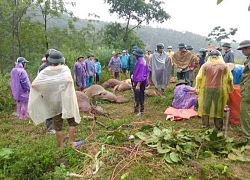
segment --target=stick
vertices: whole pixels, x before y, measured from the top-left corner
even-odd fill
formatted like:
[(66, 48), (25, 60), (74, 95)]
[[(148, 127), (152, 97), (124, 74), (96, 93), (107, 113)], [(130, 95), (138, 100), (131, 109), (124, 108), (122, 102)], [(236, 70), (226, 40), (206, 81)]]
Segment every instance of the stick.
[(224, 110), (224, 111), (226, 114), (225, 124), (225, 128), (224, 137), (227, 138), (228, 126), (229, 119), (229, 115), (230, 109), (229, 110), (228, 106), (227, 104)]

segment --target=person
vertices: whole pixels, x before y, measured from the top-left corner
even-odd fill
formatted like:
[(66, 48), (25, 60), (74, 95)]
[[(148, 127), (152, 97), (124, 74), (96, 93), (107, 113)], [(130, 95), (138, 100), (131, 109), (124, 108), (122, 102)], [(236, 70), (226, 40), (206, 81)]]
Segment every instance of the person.
[(134, 55), (133, 56), (133, 51), (134, 51), (139, 48), (137, 46), (133, 46), (131, 50), (132, 52), (132, 56), (131, 54), (128, 60), (128, 65), (127, 65), (130, 77), (130, 79), (133, 73), (134, 68), (136, 61), (136, 59)]
[(85, 89), (86, 85), (86, 77), (88, 76), (88, 72), (87, 71), (85, 62), (83, 62), (83, 58), (84, 58), (83, 56), (79, 56), (77, 59), (77, 61), (74, 65), (73, 71), (74, 73), (74, 79), (76, 83), (77, 89), (77, 91), (83, 91)]
[(95, 62), (96, 74), (95, 82), (96, 84), (100, 84), (100, 80), (102, 71), (102, 67), (98, 59), (99, 58), (95, 58)]
[(28, 111), (32, 120), (36, 125), (44, 121), (48, 118), (53, 117), (53, 123), (60, 149), (64, 149), (64, 137), (62, 131), (63, 119), (67, 119), (69, 124), (68, 133), (68, 146), (76, 147), (83, 143), (83, 141), (74, 142), (74, 135), (76, 130), (76, 126), (81, 120), (75, 91), (74, 84), (70, 69), (65, 64), (65, 59), (60, 51), (55, 50), (50, 52), (48, 59), (47, 59), (50, 65), (38, 74), (34, 81), (32, 82), (28, 106)]
[(194, 54), (195, 58), (191, 64), (190, 64), (189, 68), (190, 72), (189, 70), (189, 76), (190, 86), (193, 86), (193, 81), (194, 81), (196, 76), (195, 72), (199, 64), (199, 57), (195, 56), (197, 55), (191, 50), (193, 50), (193, 46), (191, 45), (187, 45), (187, 50), (188, 50)]
[(110, 60), (108, 65), (109, 69), (109, 71), (113, 72), (112, 73), (112, 77), (116, 79), (119, 79), (120, 75), (121, 67), (121, 63), (120, 59), (118, 55), (119, 55), (117, 51), (116, 53), (115, 51), (114, 56), (112, 56)]
[(205, 48), (201, 48), (199, 51), (199, 56), (200, 54), (199, 59), (199, 66), (201, 67), (205, 62), (207, 54), (206, 55), (207, 51)]
[(222, 45), (224, 52), (224, 54), (222, 55), (225, 62), (226, 63), (234, 63), (234, 53), (231, 49), (231, 47), (230, 43), (225, 43)]
[(174, 51), (172, 50), (172, 46), (168, 46), (167, 49), (167, 53), (171, 60), (172, 65), (172, 69), (171, 73), (172, 79), (174, 76), (174, 66), (172, 60), (173, 54), (174, 56)]
[(86, 69), (87, 73), (86, 78), (86, 87), (90, 87), (92, 85), (93, 81), (93, 79), (96, 75), (95, 63), (94, 63), (93, 59), (94, 55), (90, 53), (89, 53), (86, 60), (84, 62), (86, 65)]
[(167, 86), (170, 79), (170, 77), (172, 69), (171, 60), (170, 58), (164, 50), (164, 45), (163, 43), (159, 43), (158, 45), (157, 43), (157, 51), (155, 51), (152, 55), (151, 59), (149, 63), (149, 68), (151, 72), (152, 78), (152, 80), (157, 90), (161, 90), (161, 94), (163, 95), (166, 87)]
[(145, 57), (146, 63), (148, 64), (150, 60), (152, 55), (150, 50), (146, 50)]
[(233, 84), (235, 85), (240, 84), (242, 78), (242, 74), (244, 70), (245, 66), (244, 68), (244, 65), (231, 63), (227, 63), (227, 64), (229, 67), (232, 73), (233, 77)]
[[(133, 86), (132, 84), (134, 91), (134, 98), (135, 102), (134, 107), (134, 113), (137, 113), (137, 116), (142, 116), (144, 112), (144, 100), (145, 96), (144, 92), (148, 82), (149, 71), (148, 66), (144, 58), (143, 59), (144, 55), (143, 50), (142, 50), (138, 48), (134, 52), (133, 50), (133, 54), (136, 58), (136, 63), (134, 69), (132, 78), (133, 80)], [(139, 106), (140, 106), (140, 110), (139, 110)]]
[(121, 68), (123, 73), (126, 74), (128, 73), (127, 68), (128, 61), (129, 55), (128, 55), (126, 50), (123, 50), (121, 55), (119, 56), (121, 63)]
[(188, 109), (193, 106), (196, 108), (197, 108), (197, 99), (198, 97), (195, 93), (194, 95), (195, 89), (196, 88), (187, 85), (187, 82), (184, 80), (179, 80), (176, 85), (176, 86), (174, 90), (174, 98), (172, 104), (173, 107), (177, 109)]
[(11, 77), (11, 83), (10, 83), (12, 95), (16, 102), (16, 110), (18, 118), (21, 120), (25, 119), (29, 117), (28, 110), (28, 103), (30, 88), (30, 81), (27, 73), (25, 69), (26, 67), (26, 63), (28, 63), (28, 61), (23, 57), (18, 57), (15, 63), (15, 67), (12, 69), (10, 73)]
[[(50, 64), (47, 59), (50, 53), (51, 52), (56, 50), (54, 49), (48, 49), (45, 55), (42, 59), (42, 65), (39, 67), (38, 72), (39, 73), (44, 69), (50, 65)], [(55, 130), (53, 128), (53, 119), (51, 118), (49, 118), (45, 120), (45, 128), (47, 133), (53, 135), (55, 134)]]
[(174, 65), (176, 68), (177, 72), (177, 76), (178, 80), (185, 79), (183, 80), (187, 81), (188, 85), (191, 85), (191, 83), (189, 79), (190, 69), (190, 65), (194, 62), (195, 58), (197, 58), (195, 54), (187, 50), (187, 48), (185, 44), (184, 43), (180, 43), (178, 47), (179, 49), (179, 51), (178, 51), (174, 54), (172, 58)]
[(247, 58), (246, 62), (244, 63), (245, 67), (242, 75), (242, 79), (240, 85), (241, 92), (240, 93), (241, 97), (240, 108), (240, 121), (243, 133), (244, 133), (246, 138), (249, 140), (250, 140), (250, 111), (249, 113), (250, 105), (250, 100), (249, 102), (250, 97), (250, 93), (249, 89), (250, 85), (250, 40), (245, 40), (240, 43), (238, 48), (237, 49), (237, 50), (241, 50), (242, 52)]
[(223, 115), (224, 109), (228, 101), (228, 93), (232, 93), (234, 89), (233, 84), (233, 78), (228, 65), (224, 62), (220, 52), (217, 50), (213, 50), (210, 54), (206, 63), (202, 65), (196, 78), (196, 91), (198, 94), (198, 115), (202, 117), (202, 121), (203, 127), (209, 127), (209, 118), (214, 118), (214, 122), (216, 130), (221, 130), (223, 126)]

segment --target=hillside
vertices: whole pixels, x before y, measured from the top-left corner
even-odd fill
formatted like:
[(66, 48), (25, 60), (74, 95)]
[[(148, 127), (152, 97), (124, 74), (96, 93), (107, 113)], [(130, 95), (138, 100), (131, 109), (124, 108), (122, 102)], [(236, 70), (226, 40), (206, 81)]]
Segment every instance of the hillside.
[[(161, 42), (165, 44), (165, 46), (171, 45), (172, 47), (175, 52), (178, 48), (178, 44), (181, 42), (192, 45), (194, 48), (194, 53), (198, 53), (199, 49), (202, 48), (206, 48), (208, 47), (208, 43), (205, 36), (203, 36), (186, 31), (187, 32), (182, 32), (171, 29), (161, 28), (155, 28), (148, 25), (149, 26), (143, 26), (139, 29), (136, 30), (138, 36), (144, 41), (146, 45), (146, 49), (150, 49), (151, 51), (155, 49), (157, 43)], [(82, 27), (86, 27), (88, 23), (93, 23), (97, 30), (99, 30), (107, 24), (113, 22), (103, 21), (96, 21), (94, 22), (90, 20), (86, 19), (78, 19), (74, 24), (77, 29), (81, 29)], [(52, 19), (48, 22), (48, 26), (51, 27), (67, 28), (68, 26), (67, 22), (66, 20), (70, 18), (66, 16), (62, 16), (64, 17), (60, 19), (56, 18), (57, 19)], [(232, 45), (232, 49), (235, 53), (235, 58), (240, 59), (244, 59), (244, 57), (240, 51), (236, 50), (237, 46), (238, 48), (238, 43), (236, 43)], [(33, 13), (35, 11), (30, 11), (27, 16), (29, 16), (35, 20), (41, 21), (41, 13), (40, 16), (39, 12), (35, 12), (35, 13), (38, 13), (35, 17)]]

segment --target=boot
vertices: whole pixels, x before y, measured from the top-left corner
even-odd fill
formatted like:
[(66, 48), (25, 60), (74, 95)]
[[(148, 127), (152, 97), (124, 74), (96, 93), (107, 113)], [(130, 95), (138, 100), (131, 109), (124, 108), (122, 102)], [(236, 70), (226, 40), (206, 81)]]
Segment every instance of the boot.
[(221, 131), (223, 126), (223, 119), (221, 118), (214, 118), (214, 122), (216, 130)]
[(203, 116), (202, 117), (202, 125), (203, 123), (202, 127), (204, 128), (209, 127), (209, 116), (205, 115)]
[(139, 111), (139, 103), (134, 102), (134, 108), (133, 113), (138, 113)]
[(144, 104), (141, 104), (140, 107), (140, 112), (136, 115), (138, 116), (142, 116), (144, 112)]

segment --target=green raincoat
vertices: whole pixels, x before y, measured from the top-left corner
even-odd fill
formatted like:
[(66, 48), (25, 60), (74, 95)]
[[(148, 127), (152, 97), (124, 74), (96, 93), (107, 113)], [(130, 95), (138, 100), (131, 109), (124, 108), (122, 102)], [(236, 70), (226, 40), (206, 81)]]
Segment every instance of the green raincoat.
[(243, 131), (246, 136), (246, 138), (250, 140), (250, 55), (247, 59), (247, 60), (245, 63), (245, 68), (242, 75), (242, 78), (240, 86), (241, 86), (241, 99), (240, 114), (241, 126)]

